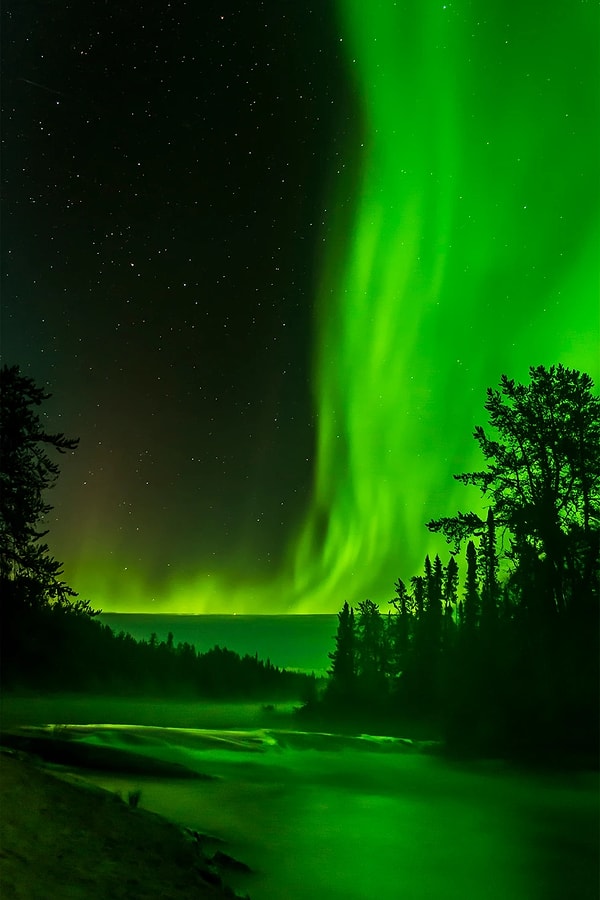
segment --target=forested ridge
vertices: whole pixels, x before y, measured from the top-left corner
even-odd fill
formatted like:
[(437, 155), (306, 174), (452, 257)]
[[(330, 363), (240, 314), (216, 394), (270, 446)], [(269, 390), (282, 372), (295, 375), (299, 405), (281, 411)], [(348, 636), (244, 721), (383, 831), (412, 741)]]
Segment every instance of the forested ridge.
[(1, 644), (2, 659), (1, 670), (3, 688), (15, 691), (78, 692), (112, 695), (183, 698), (238, 699), (296, 699), (312, 691), (312, 677), (281, 669), (255, 655), (240, 655), (219, 645), (201, 653), (189, 642), (174, 643), (172, 633), (162, 642), (154, 634), (147, 640), (137, 640), (125, 631), (115, 633), (109, 626), (86, 614), (56, 605), (4, 611)]

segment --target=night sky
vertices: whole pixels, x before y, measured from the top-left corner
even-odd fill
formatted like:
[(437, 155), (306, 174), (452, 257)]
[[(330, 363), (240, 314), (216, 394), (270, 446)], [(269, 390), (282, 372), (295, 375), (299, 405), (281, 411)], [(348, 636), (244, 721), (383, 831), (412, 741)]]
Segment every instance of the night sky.
[(104, 611), (243, 612), (335, 612), (345, 600), (388, 600), (395, 579), (419, 572), (425, 553), (444, 549), (443, 540), (426, 532), (424, 521), (472, 506), (474, 498), (450, 476), (479, 465), (472, 429), (484, 421), (485, 388), (497, 385), (502, 373), (526, 381), (529, 365), (563, 363), (599, 378), (598, 227), (599, 17), (595, 2), (564, 0), (540, 7), (517, 0), (438, 2), (259, 0), (243, 3), (6, 0), (3, 12), (2, 356), (49, 389), (48, 427), (82, 439), (75, 455), (63, 457), (49, 522), (51, 551), (64, 562), (66, 581)]

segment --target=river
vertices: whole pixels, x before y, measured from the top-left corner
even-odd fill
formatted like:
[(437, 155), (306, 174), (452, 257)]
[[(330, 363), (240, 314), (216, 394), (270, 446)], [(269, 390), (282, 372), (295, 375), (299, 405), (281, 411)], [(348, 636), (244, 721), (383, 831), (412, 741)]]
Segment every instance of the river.
[(194, 781), (95, 774), (88, 776), (97, 784), (126, 796), (130, 790), (141, 789), (141, 806), (227, 842), (226, 851), (251, 865), (254, 874), (236, 876), (233, 886), (257, 900), (547, 900), (598, 900), (598, 781), (595, 774), (536, 773), (517, 771), (500, 762), (457, 764), (423, 751), (407, 742), (383, 737), (351, 737), (247, 726), (235, 729), (229, 714), (227, 728), (178, 728), (102, 725), (76, 729), (78, 739), (114, 746), (178, 762), (215, 779)]

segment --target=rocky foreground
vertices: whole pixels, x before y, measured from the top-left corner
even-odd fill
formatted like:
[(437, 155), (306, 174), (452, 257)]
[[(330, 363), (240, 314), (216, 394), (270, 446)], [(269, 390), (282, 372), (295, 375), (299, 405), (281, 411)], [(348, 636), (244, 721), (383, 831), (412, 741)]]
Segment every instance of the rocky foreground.
[[(103, 900), (110, 897), (138, 900), (221, 900), (234, 897), (233, 892), (222, 886), (217, 868), (204, 854), (198, 842), (175, 825), (148, 811), (133, 807), (114, 794), (88, 785), (74, 777), (43, 768), (24, 754), (5, 749), (0, 754), (0, 897), (4, 900)], [(221, 862), (235, 864), (224, 854), (218, 854)]]

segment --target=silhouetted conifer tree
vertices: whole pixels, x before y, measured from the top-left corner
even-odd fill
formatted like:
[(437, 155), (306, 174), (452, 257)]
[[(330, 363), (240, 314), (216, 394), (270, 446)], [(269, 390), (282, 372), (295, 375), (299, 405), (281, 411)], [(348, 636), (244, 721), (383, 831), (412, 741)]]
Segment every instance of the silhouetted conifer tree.
[(58, 464), (48, 454), (53, 451), (60, 455), (76, 449), (79, 440), (65, 437), (62, 433), (47, 433), (37, 410), (51, 396), (36, 386), (32, 379), (21, 374), (18, 366), (5, 366), (0, 371), (0, 577), (4, 602), (33, 607), (49, 603), (68, 603), (75, 610), (92, 613), (87, 603), (73, 599), (77, 595), (61, 580), (62, 566), (52, 557), (47, 544), (40, 541), (48, 532), (39, 529), (52, 507), (45, 500), (44, 493), (55, 484), (59, 473)]
[(480, 540), (480, 550), (479, 554), (481, 577), (481, 624), (483, 629), (490, 633), (494, 630), (498, 615), (499, 584), (498, 579), (498, 558), (496, 550), (496, 535), (494, 515), (491, 507), (488, 511), (485, 529)]
[(393, 675), (399, 675), (403, 670), (409, 650), (412, 627), (411, 626), (411, 598), (404, 582), (399, 578), (394, 586), (396, 597), (389, 601), (396, 611), (395, 615), (391, 617), (390, 626), (390, 636), (391, 670)]
[(338, 615), (338, 625), (335, 639), (336, 645), (335, 650), (328, 654), (332, 664), (329, 670), (329, 680), (327, 688), (327, 699), (345, 706), (354, 699), (356, 691), (356, 674), (357, 670), (356, 653), (356, 635), (354, 611), (346, 601)]
[(443, 629), (443, 642), (445, 647), (448, 647), (452, 642), (457, 625), (455, 620), (457, 604), (459, 574), (458, 565), (454, 556), (451, 555), (446, 569), (443, 594), (444, 606)]
[(411, 579), (411, 584), (413, 591), (414, 606), (417, 626), (423, 621), (425, 598), (425, 584), (423, 576), (413, 576)]
[(478, 588), (477, 554), (473, 541), (469, 541), (467, 547), (466, 555), (467, 565), (467, 569), (464, 593), (464, 630), (468, 640), (472, 640), (479, 622), (480, 610), (480, 600)]
[(433, 653), (439, 649), (441, 636), (442, 614), (442, 601), (443, 569), (440, 558), (436, 555), (433, 566), (427, 554), (424, 564), (424, 574), (425, 604), (420, 631), (420, 643), (422, 652)]
[(360, 693), (363, 699), (380, 699), (385, 687), (385, 679), (389, 656), (385, 638), (384, 623), (378, 606), (368, 599), (359, 604), (357, 626), (357, 672)]
[[(76, 661), (69, 663), (69, 640), (80, 633), (74, 617), (85, 618), (96, 614), (88, 602), (80, 599), (62, 579), (62, 566), (52, 555), (43, 539), (47, 533), (43, 528), (45, 518), (52, 508), (45, 500), (45, 492), (55, 484), (59, 473), (58, 463), (49, 454), (63, 454), (74, 450), (79, 442), (60, 433), (47, 433), (38, 409), (51, 396), (35, 385), (32, 379), (22, 374), (17, 366), (3, 366), (0, 371), (0, 600), (2, 604), (2, 621), (0, 655), (3, 679), (8, 682), (31, 679), (43, 682), (49, 689), (67, 673), (78, 679), (81, 674)], [(65, 611), (72, 616), (65, 619)]]

